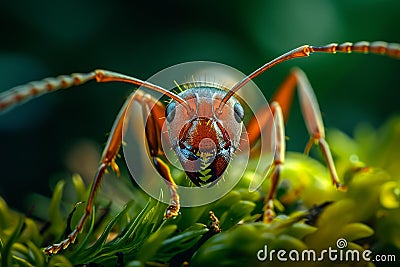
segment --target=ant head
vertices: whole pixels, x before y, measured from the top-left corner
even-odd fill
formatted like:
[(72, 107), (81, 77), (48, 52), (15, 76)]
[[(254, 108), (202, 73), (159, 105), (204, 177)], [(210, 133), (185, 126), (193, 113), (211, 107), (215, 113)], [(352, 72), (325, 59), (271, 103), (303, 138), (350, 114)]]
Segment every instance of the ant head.
[(166, 120), (170, 143), (187, 175), (195, 185), (200, 186), (205, 184), (216, 183), (226, 169), (230, 161), (233, 154), (239, 145), (240, 138), (243, 124), (244, 110), (240, 103), (233, 97), (223, 105), (222, 109), (218, 109), (226, 92), (218, 88), (212, 87), (201, 86), (189, 89), (179, 94), (190, 108), (188, 113), (187, 108), (173, 101), (166, 107)]

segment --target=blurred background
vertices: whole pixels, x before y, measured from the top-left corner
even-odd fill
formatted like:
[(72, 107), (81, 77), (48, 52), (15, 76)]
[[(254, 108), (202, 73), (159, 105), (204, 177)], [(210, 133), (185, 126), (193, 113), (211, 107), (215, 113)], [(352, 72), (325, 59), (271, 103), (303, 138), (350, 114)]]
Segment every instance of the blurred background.
[[(178, 63), (197, 60), (215, 61), (229, 65), (245, 73), (249, 73), (266, 62), (302, 44), (322, 45), (334, 42), (369, 40), (381, 40), (400, 43), (400, 2), (396, 0), (312, 1), (160, 1), (44, 0), (38, 1), (1, 1), (0, 6), (0, 91), (34, 80), (75, 72), (87, 72), (99, 67), (125, 73), (144, 80), (162, 69)], [(33, 192), (50, 195), (53, 184), (52, 177), (68, 176), (73, 172), (80, 172), (86, 179), (91, 179), (108, 133), (121, 106), (133, 86), (117, 84), (97, 84), (93, 83), (44, 96), (0, 115), (0, 194), (13, 207), (25, 211), (32, 203), (23, 203), (27, 194)], [(359, 122), (368, 122), (377, 127), (389, 117), (400, 112), (397, 100), (400, 96), (398, 80), (399, 61), (374, 55), (328, 55), (318, 54), (309, 58), (293, 60), (277, 66), (254, 80), (269, 98), (294, 65), (306, 72), (316, 92), (327, 128), (338, 128), (350, 134)], [(288, 149), (302, 151), (308, 138), (296, 99), (287, 127)]]

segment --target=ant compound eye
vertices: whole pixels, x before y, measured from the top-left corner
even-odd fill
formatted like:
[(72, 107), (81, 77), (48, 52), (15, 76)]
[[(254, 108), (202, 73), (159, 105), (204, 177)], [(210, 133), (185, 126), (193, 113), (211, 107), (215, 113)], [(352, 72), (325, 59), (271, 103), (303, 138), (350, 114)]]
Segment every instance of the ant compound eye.
[(176, 105), (175, 101), (171, 101), (166, 108), (166, 118), (168, 122), (170, 122), (174, 119), (176, 111)]
[(243, 121), (244, 115), (244, 110), (240, 103), (238, 101), (236, 104), (235, 102), (234, 109), (234, 115), (237, 122), (240, 123)]

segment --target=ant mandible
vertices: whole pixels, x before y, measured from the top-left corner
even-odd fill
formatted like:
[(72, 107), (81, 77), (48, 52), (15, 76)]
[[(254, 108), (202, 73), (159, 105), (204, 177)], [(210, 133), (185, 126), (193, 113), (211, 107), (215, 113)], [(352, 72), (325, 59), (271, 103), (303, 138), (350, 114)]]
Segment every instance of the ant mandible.
[[(233, 156), (241, 146), (241, 130), (243, 125), (244, 109), (236, 97), (236, 92), (253, 79), (268, 69), (289, 59), (305, 57), (317, 52), (332, 53), (340, 52), (347, 53), (355, 52), (385, 55), (395, 58), (400, 58), (400, 45), (395, 43), (377, 42), (358, 42), (353, 44), (348, 42), (341, 44), (331, 44), (324, 46), (314, 46), (304, 45), (288, 52), (265, 64), (238, 82), (233, 87), (223, 90), (217, 86), (203, 85), (195, 82), (183, 92), (175, 93), (155, 84), (110, 71), (98, 70), (85, 74), (70, 74), (18, 86), (0, 94), (0, 112), (4, 112), (20, 103), (45, 93), (82, 84), (92, 80), (99, 82), (122, 82), (137, 85), (159, 93), (171, 99), (170, 103), (166, 106), (159, 100), (139, 90), (132, 94), (118, 115), (112, 128), (103, 152), (100, 163), (92, 184), (85, 211), (78, 224), (66, 239), (45, 249), (45, 254), (54, 254), (74, 243), (85, 222), (92, 212), (94, 200), (108, 166), (119, 175), (119, 169), (115, 161), (116, 156), (123, 142), (124, 123), (130, 103), (136, 102), (140, 104), (144, 113), (148, 114), (145, 125), (145, 134), (148, 151), (152, 163), (169, 188), (171, 200), (164, 214), (166, 219), (178, 216), (180, 208), (180, 199), (161, 142), (164, 123), (167, 127), (169, 142), (187, 176), (196, 186), (213, 185), (222, 177)], [(250, 119), (244, 127), (249, 134), (246, 141), (251, 148), (256, 144), (268, 121), (274, 120), (275, 128), (270, 134), (275, 138), (273, 159), (269, 166), (268, 175), (271, 179), (271, 185), (264, 209), (264, 222), (270, 222), (274, 216), (273, 200), (275, 195), (282, 165), (285, 161), (285, 140), (284, 125), (292, 102), (294, 90), (298, 88), (301, 107), (307, 128), (311, 138), (305, 149), (307, 153), (313, 144), (318, 144), (329, 170), (332, 182), (340, 191), (346, 188), (340, 183), (328, 144), (325, 139), (324, 127), (319, 108), (312, 88), (305, 74), (300, 69), (294, 69), (280, 86), (271, 101), (271, 114), (262, 120)], [(207, 165), (197, 166), (199, 157), (206, 158)], [(203, 142), (206, 138), (210, 142)]]

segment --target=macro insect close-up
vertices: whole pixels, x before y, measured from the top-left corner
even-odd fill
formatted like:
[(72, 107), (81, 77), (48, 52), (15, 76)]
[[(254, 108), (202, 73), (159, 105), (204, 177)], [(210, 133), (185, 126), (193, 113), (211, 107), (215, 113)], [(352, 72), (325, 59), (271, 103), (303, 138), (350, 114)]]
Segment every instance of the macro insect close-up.
[[(137, 128), (138, 122), (129, 123), (133, 105), (137, 102), (142, 109), (148, 156), (154, 167), (167, 185), (171, 200), (164, 214), (165, 219), (173, 218), (179, 215), (181, 203), (176, 184), (171, 173), (161, 135), (166, 135), (168, 148), (175, 153), (186, 175), (194, 185), (201, 188), (206, 197), (213, 197), (208, 190), (219, 182), (237, 150), (259, 150), (254, 152), (261, 159), (267, 159), (264, 154), (270, 154), (270, 161), (259, 162), (264, 166), (261, 175), (271, 179), (271, 187), (265, 202), (263, 219), (264, 223), (270, 223), (274, 218), (273, 200), (275, 196), (282, 165), (285, 161), (285, 144), (284, 123), (289, 111), (294, 89), (298, 88), (302, 112), (311, 138), (305, 149), (307, 154), (314, 143), (319, 146), (328, 167), (333, 185), (343, 191), (346, 187), (339, 182), (334, 162), (328, 144), (325, 139), (324, 127), (317, 101), (312, 88), (304, 73), (297, 68), (292, 71), (272, 99), (270, 110), (267, 104), (255, 111), (254, 115), (244, 127), (246, 135), (241, 134), (245, 112), (241, 103), (234, 97), (235, 93), (256, 77), (273, 66), (292, 58), (307, 57), (312, 53), (350, 53), (354, 52), (379, 54), (400, 59), (400, 45), (381, 42), (359, 42), (354, 43), (332, 44), (324, 46), (313, 46), (305, 45), (290, 51), (265, 64), (230, 87), (225, 87), (219, 83), (200, 80), (193, 77), (193, 81), (180, 84), (174, 80), (179, 93), (175, 93), (148, 81), (144, 81), (114, 72), (99, 69), (86, 74), (63, 75), (55, 78), (49, 78), (13, 88), (0, 95), (0, 110), (4, 111), (42, 94), (82, 84), (92, 80), (99, 82), (126, 82), (158, 92), (171, 99), (166, 107), (156, 98), (140, 90), (136, 90), (128, 99), (117, 116), (105, 146), (99, 166), (91, 187), (85, 210), (78, 224), (64, 240), (45, 249), (46, 254), (54, 254), (74, 243), (92, 212), (96, 194), (101, 184), (104, 175), (108, 168), (119, 174), (119, 168), (115, 161), (122, 144), (131, 149), (125, 136), (130, 128)], [(261, 184), (251, 180), (249, 191), (255, 191)], [(207, 76), (207, 69), (201, 61), (200, 70)], [(266, 144), (259, 140), (264, 133)], [(137, 160), (130, 164), (140, 164)], [(163, 75), (171, 79), (172, 75)], [(141, 183), (150, 183), (144, 179)], [(220, 72), (215, 67), (214, 72)]]
[[(332, 128), (332, 122), (344, 120), (351, 109), (337, 105), (334, 114), (327, 112), (319, 98), (321, 88), (314, 86), (313, 77), (308, 75), (306, 63), (323, 57), (328, 62), (337, 57), (351, 80), (358, 70), (346, 66), (346, 60), (357, 55), (367, 62), (372, 58), (382, 58), (382, 63), (399, 65), (400, 43), (381, 40), (356, 41), (295, 46), (267, 58), (257, 67), (242, 72), (225, 64), (208, 61), (188, 61), (163, 68), (148, 78), (137, 77), (135, 72), (113, 71), (104, 68), (90, 67), (88, 72), (79, 72), (24, 81), (0, 92), (0, 121), (3, 139), (1, 145), (3, 155), (13, 155), (25, 145), (30, 147), (25, 155), (21, 150), (21, 169), (7, 159), (3, 160), (7, 183), (18, 183), (15, 177), (26, 176), (27, 185), (35, 185), (41, 190), (20, 188), (24, 198), (16, 193), (17, 205), (10, 203), (12, 191), (0, 187), (0, 266), (261, 266), (300, 262), (317, 266), (386, 266), (400, 261), (400, 183), (397, 164), (400, 120), (395, 116), (378, 129), (366, 124), (348, 127), (345, 132)], [(92, 88), (112, 88), (111, 95), (128, 87), (127, 94), (118, 96), (120, 105), (117, 112), (108, 112), (112, 97), (104, 103), (92, 94), (106, 93), (94, 89), (83, 102), (75, 98), (48, 128), (53, 141), (49, 148), (33, 133), (20, 131), (21, 144), (16, 144), (8, 133), (17, 133), (16, 129), (29, 129), (29, 125), (41, 124), (41, 116), (58, 103), (36, 108), (34, 103), (53, 95), (65, 97), (75, 92), (83, 94)], [(85, 139), (72, 146), (60, 130), (70, 112), (78, 126), (70, 132), (82, 132), (89, 115), (79, 111), (79, 105), (86, 102), (94, 106), (99, 102), (108, 115), (94, 115), (90, 118), (104, 125), (108, 116), (113, 120), (106, 131), (96, 133), (105, 141), (101, 146)], [(286, 73), (275, 88), (263, 88), (262, 78), (280, 68), (284, 68)], [(38, 165), (51, 167), (50, 192), (44, 190), (45, 184), (35, 180)], [(364, 88), (355, 88), (347, 93), (363, 98)], [(335, 70), (324, 63), (326, 77), (334, 77)], [(373, 73), (363, 73), (363, 82), (374, 80)], [(49, 156), (52, 160), (45, 159), (45, 153), (66, 150)], [(56, 164), (58, 156), (62, 158), (66, 168)], [(350, 128), (354, 135), (347, 134)]]

